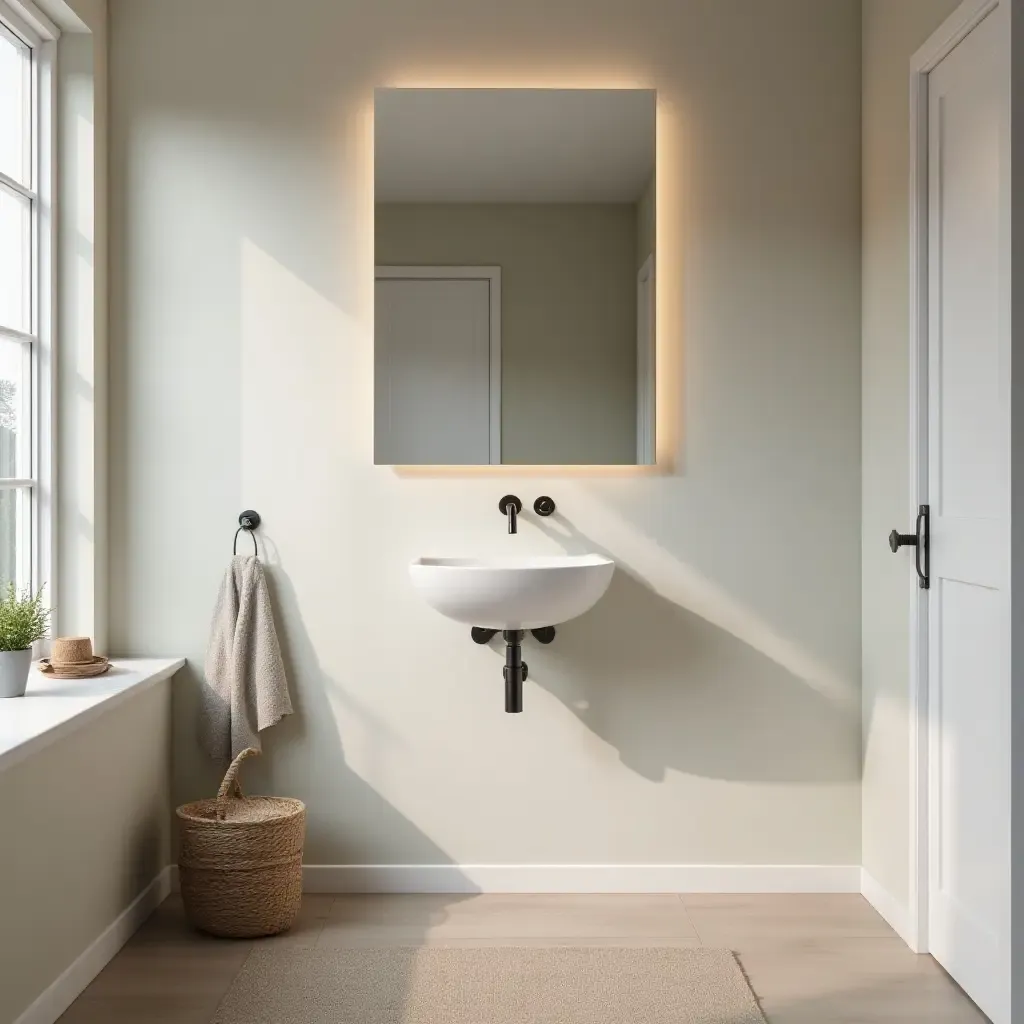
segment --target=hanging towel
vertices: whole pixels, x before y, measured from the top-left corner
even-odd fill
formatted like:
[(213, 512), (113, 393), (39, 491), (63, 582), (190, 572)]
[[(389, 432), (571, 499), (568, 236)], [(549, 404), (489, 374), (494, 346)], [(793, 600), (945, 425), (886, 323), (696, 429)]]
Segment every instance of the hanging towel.
[(263, 568), (257, 557), (234, 556), (225, 574), (217, 599), (205, 663), (205, 683), (202, 690), (200, 739), (208, 754), (218, 761), (232, 760), (247, 747), (261, 750), (260, 733), (293, 712)]

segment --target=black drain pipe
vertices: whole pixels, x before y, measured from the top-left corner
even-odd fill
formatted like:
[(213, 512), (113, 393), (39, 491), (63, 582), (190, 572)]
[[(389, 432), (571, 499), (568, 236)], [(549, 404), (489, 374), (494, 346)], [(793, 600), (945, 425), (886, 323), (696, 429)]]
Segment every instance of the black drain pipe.
[[(505, 683), (505, 709), (507, 713), (521, 713), (523, 709), (523, 682), (528, 679), (528, 665), (522, 661), (522, 651), (521, 644), (527, 630), (502, 630), (502, 636), (506, 644), (506, 660), (503, 672)], [(472, 627), (471, 634), (474, 643), (481, 645), (488, 644), (499, 632), (497, 628)], [(555, 638), (556, 630), (553, 626), (530, 629), (531, 634), (538, 642), (545, 645), (552, 643)]]
[(505, 683), (505, 713), (521, 713), (523, 709), (523, 682), (528, 678), (528, 666), (523, 662), (521, 645), (525, 630), (504, 630), (502, 635), (506, 645), (506, 663), (503, 671)]

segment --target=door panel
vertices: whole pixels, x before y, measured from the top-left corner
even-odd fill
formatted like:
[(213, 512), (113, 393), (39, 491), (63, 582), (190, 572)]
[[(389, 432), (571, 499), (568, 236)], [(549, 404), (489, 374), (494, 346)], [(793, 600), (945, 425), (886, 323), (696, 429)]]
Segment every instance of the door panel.
[(996, 656), (1003, 639), (1001, 627), (1001, 593), (988, 588), (941, 579), (937, 595), (940, 654), (936, 685), (936, 719), (940, 760), (937, 766), (940, 800), (937, 805), (939, 840), (936, 883), (941, 894), (975, 922), (976, 927), (995, 934), (988, 922), (998, 921), (1001, 867), (999, 856), (1004, 843), (1005, 821), (994, 816), (987, 800), (975, 798), (997, 782), (992, 778), (992, 751), (1000, 746), (1004, 707), (996, 687), (974, 685), (979, 674), (997, 677), (1001, 669)]
[(972, 31), (928, 77), (929, 141), (928, 500), (931, 505), (928, 686), (930, 775), (929, 782), (929, 950), (996, 1024), (1009, 1023), (1009, 772), (1010, 768), (1009, 587), (1009, 367), (1008, 318), (1003, 273), (1008, 254), (1001, 226), (1005, 184), (1002, 177), (1008, 147), (1006, 34), (1008, 21), (1005, 2)]
[(991, 66), (976, 68), (974, 50), (982, 48), (995, 23), (988, 19), (931, 75), (932, 177), (936, 238), (934, 275), (940, 302), (936, 308), (938, 332), (957, 342), (936, 347), (939, 444), (936, 448), (934, 504), (943, 516), (1000, 519), (1006, 506), (999, 347), (999, 245), (1000, 171), (999, 112), (992, 93), (1000, 84)]

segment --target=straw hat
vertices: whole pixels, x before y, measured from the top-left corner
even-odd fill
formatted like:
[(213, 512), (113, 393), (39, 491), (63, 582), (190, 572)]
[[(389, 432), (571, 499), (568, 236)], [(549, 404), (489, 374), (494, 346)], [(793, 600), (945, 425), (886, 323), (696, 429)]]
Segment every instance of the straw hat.
[(57, 678), (88, 678), (104, 674), (109, 668), (109, 659), (99, 656), (94, 656), (91, 639), (87, 637), (68, 637), (53, 639), (51, 658), (41, 660), (39, 664), (40, 670)]

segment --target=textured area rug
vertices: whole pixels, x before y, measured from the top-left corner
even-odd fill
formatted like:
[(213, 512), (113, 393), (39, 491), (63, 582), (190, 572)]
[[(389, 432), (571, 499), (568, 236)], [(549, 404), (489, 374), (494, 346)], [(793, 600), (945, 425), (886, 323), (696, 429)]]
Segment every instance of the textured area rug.
[(754, 997), (731, 951), (699, 948), (579, 948), (489, 947), (480, 948), (402, 947), (373, 949), (254, 949), (218, 1009), (213, 1024), (766, 1024)]

